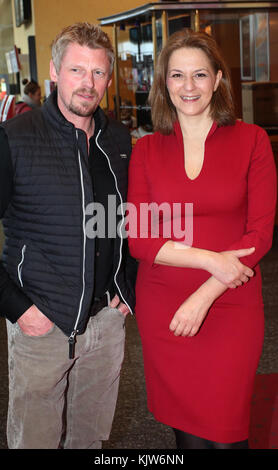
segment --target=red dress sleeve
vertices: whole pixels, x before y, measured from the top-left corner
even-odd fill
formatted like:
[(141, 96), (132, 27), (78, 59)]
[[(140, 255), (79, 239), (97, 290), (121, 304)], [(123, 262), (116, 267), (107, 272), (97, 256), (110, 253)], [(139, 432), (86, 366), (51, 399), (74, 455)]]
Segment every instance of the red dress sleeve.
[(127, 226), (128, 235), (129, 249), (132, 256), (138, 260), (147, 262), (152, 265), (156, 256), (162, 245), (168, 241), (168, 238), (162, 237), (152, 233), (150, 218), (150, 213), (148, 218), (140, 216), (140, 211), (145, 207), (153, 202), (150, 196), (150, 191), (145, 162), (149, 156), (148, 142), (151, 136), (147, 136), (138, 140), (133, 150), (129, 167), (128, 202), (128, 228)]
[(255, 247), (255, 252), (251, 255), (246, 257), (242, 257), (240, 261), (251, 268), (255, 267), (260, 260), (269, 250), (272, 244), (273, 231), (276, 208), (277, 188), (277, 178), (276, 167), (269, 138), (264, 130), (256, 126), (257, 131), (249, 166), (248, 177), (248, 205), (246, 227), (245, 233), (242, 237), (227, 248), (228, 250)]

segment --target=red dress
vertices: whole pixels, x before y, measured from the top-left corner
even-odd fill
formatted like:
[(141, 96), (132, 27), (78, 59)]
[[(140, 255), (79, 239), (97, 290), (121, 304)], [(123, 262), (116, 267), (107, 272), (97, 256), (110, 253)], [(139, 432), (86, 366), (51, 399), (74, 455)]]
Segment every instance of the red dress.
[[(168, 238), (178, 240), (173, 233), (163, 234), (162, 227), (166, 217), (159, 218), (160, 233), (150, 233), (150, 224), (142, 224), (142, 219), (130, 218), (130, 234), (129, 243), (131, 254), (140, 261), (136, 289), (136, 316), (142, 342), (148, 402), (149, 409), (160, 422), (203, 438), (224, 443), (245, 440), (248, 436), (250, 405), (255, 375), (263, 344), (264, 321), (260, 271), (258, 263), (271, 246), (276, 202), (276, 169), (268, 136), (265, 131), (257, 126), (237, 121), (234, 126), (219, 127), (214, 123), (206, 139), (204, 162), (199, 176), (194, 181), (187, 177), (184, 167), (184, 151), (180, 125), (176, 123), (174, 133), (166, 137), (158, 133), (143, 137), (135, 146), (130, 165), (128, 201), (136, 206), (138, 216), (140, 203), (184, 203), (193, 203), (193, 241), (192, 246), (216, 251), (255, 247), (255, 253), (248, 257), (241, 258), (242, 262), (255, 269), (255, 276), (245, 285), (236, 289), (229, 289), (213, 303), (198, 334), (193, 337), (175, 337), (168, 327), (175, 312), (188, 296), (211, 276), (205, 270), (171, 267), (154, 264), (155, 255)], [(186, 219), (184, 210), (181, 215), (184, 223)], [(137, 223), (137, 231), (137, 238), (133, 229)]]

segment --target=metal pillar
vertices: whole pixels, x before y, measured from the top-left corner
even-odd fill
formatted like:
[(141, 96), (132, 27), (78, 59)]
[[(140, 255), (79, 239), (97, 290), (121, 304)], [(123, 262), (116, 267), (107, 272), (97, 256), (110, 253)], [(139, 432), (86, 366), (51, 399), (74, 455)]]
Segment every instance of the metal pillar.
[(119, 70), (118, 49), (118, 42), (117, 29), (117, 25), (118, 24), (114, 23), (113, 28), (113, 38), (115, 57), (114, 70), (115, 90), (115, 103), (116, 119), (119, 120), (120, 118), (120, 100), (119, 79)]
[(152, 14), (152, 30), (153, 48), (153, 60), (154, 68), (156, 67), (157, 55), (157, 37), (156, 20), (156, 16), (154, 11)]
[(162, 13), (162, 46), (163, 48), (166, 43), (168, 38), (168, 15), (167, 11), (164, 10)]
[(200, 21), (199, 10), (197, 9), (192, 11), (191, 12), (191, 28), (192, 30), (197, 32), (200, 31)]

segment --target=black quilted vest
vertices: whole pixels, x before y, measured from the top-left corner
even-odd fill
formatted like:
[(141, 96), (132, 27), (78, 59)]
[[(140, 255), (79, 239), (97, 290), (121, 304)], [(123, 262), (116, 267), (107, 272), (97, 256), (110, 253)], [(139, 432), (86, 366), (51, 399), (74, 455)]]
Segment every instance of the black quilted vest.
[[(87, 238), (85, 228), (89, 216), (86, 212), (86, 208), (93, 200), (93, 190), (88, 165), (87, 145), (85, 132), (77, 129), (63, 117), (56, 104), (56, 91), (48, 99), (42, 108), (21, 115), (2, 124), (8, 137), (14, 169), (14, 188), (13, 197), (3, 220), (5, 235), (5, 244), (2, 257), (4, 265), (10, 276), (23, 290), (36, 306), (68, 336), (74, 331), (82, 333), (85, 329), (93, 293), (94, 277), (94, 239)], [(126, 202), (127, 178), (127, 170), (130, 153), (130, 140), (120, 123), (109, 123), (101, 109), (98, 110), (102, 127), (98, 140), (98, 144), (109, 160), (110, 167), (115, 177), (115, 192), (118, 204)], [(115, 243), (114, 262), (114, 271), (115, 279), (124, 300), (133, 308), (134, 304), (133, 294), (126, 282), (124, 271), (121, 264), (124, 254), (125, 242), (119, 236)]]

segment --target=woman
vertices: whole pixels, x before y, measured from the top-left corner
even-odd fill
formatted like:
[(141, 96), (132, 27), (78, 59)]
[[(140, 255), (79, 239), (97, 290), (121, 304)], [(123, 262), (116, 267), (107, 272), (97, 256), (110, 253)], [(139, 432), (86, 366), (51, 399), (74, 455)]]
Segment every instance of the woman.
[(16, 115), (21, 114), (41, 105), (41, 89), (37, 82), (33, 81), (34, 80), (29, 81), (25, 79), (21, 82), (25, 85), (24, 89), (24, 93), (22, 99), (22, 101), (17, 102), (16, 105), (15, 109), (16, 111)]
[[(130, 235), (129, 241), (131, 254), (140, 261), (137, 280), (136, 315), (142, 341), (149, 409), (156, 419), (174, 428), (178, 448), (248, 448), (248, 437), (250, 405), (255, 375), (262, 348), (264, 324), (259, 261), (271, 246), (275, 209), (276, 185), (276, 171), (268, 135), (258, 126), (243, 123), (235, 119), (228, 71), (213, 38), (203, 33), (182, 30), (172, 35), (160, 55), (150, 98), (155, 134), (139, 140), (135, 146), (130, 166), (129, 187), (129, 202), (137, 208), (137, 220), (130, 218), (130, 227), (140, 226), (140, 236)], [(145, 219), (142, 223), (142, 207), (155, 202), (161, 209), (166, 203), (173, 209), (170, 214), (156, 214), (158, 226), (155, 231)], [(186, 207), (193, 208), (193, 234), (185, 233), (184, 240), (179, 239), (174, 229), (174, 206), (180, 203), (181, 224), (188, 231), (192, 230), (191, 220)], [(165, 229), (172, 223), (171, 233)], [(192, 246), (187, 245), (192, 235)]]

